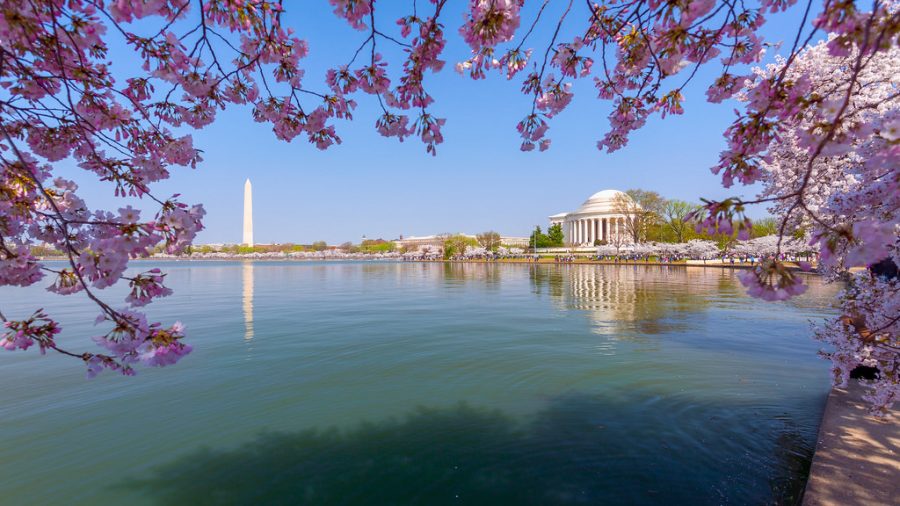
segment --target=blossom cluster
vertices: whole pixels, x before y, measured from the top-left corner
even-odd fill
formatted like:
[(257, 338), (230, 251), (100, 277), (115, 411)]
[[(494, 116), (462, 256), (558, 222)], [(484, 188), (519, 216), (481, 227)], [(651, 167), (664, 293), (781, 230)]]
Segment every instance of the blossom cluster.
[(46, 349), (55, 349), (54, 336), (61, 331), (57, 323), (50, 319), (42, 310), (38, 310), (28, 318), (20, 321), (4, 321), (5, 332), (0, 340), (0, 346), (7, 350), (26, 350), (37, 341), (42, 354), (46, 353)]
[(815, 337), (829, 346), (829, 350), (821, 352), (823, 356), (831, 361), (835, 385), (846, 386), (852, 371), (859, 365), (876, 368), (878, 372), (876, 379), (869, 381), (870, 390), (866, 396), (875, 415), (886, 415), (894, 403), (900, 400), (900, 313), (900, 279), (892, 279), (863, 272), (853, 276), (841, 296), (842, 315), (829, 320), (815, 327)]
[[(723, 249), (714, 241), (699, 239), (694, 239), (681, 243), (659, 242), (623, 243), (614, 243), (598, 246), (596, 254), (606, 256), (633, 255), (667, 257), (675, 259), (686, 259), (705, 260), (729, 257), (740, 257), (757, 260), (771, 259), (777, 256), (805, 257), (809, 258), (818, 256), (814, 245), (809, 245), (807, 241), (795, 239), (782, 240), (778, 235), (768, 235), (752, 239), (735, 241)], [(799, 266), (806, 270), (810, 269), (809, 263), (800, 261)]]
[[(309, 113), (293, 98), (300, 89), (303, 73), (298, 63), (307, 53), (307, 44), (280, 25), (281, 2), (260, 1), (238, 2), (225, 0), (201, 2), (202, 10), (186, 0), (127, 2), (40, 0), (32, 2), (4, 2), (0, 9), (0, 87), (6, 90), (0, 106), (0, 285), (28, 286), (49, 276), (48, 290), (65, 296), (81, 292), (99, 305), (102, 322), (114, 328), (96, 341), (107, 350), (103, 353), (73, 353), (59, 346), (54, 337), (62, 327), (42, 310), (24, 319), (2, 317), (6, 330), (4, 349), (25, 349), (37, 341), (42, 350), (51, 349), (84, 360), (91, 375), (105, 368), (133, 374), (132, 364), (168, 365), (189, 352), (180, 324), (165, 328), (160, 324), (146, 324), (146, 317), (133, 309), (171, 293), (158, 269), (130, 277), (126, 272), (130, 260), (148, 256), (158, 248), (173, 253), (185, 250), (203, 227), (204, 207), (180, 202), (177, 195), (165, 199), (152, 193), (153, 184), (169, 177), (172, 166), (195, 167), (203, 160), (186, 129), (206, 127), (227, 104), (251, 104), (256, 120), (269, 121), (278, 136), (286, 139), (304, 133), (322, 148), (337, 139), (325, 121), (342, 113), (340, 102), (328, 101)], [(66, 158), (110, 185), (116, 197), (136, 198), (157, 208), (147, 215), (127, 204), (114, 212), (89, 209), (74, 182), (54, 175), (54, 164)], [(107, 45), (114, 35), (133, 51), (142, 71), (136, 76), (114, 74)], [(116, 309), (102, 300), (100, 292), (121, 281), (131, 285), (125, 309)], [(64, 253), (68, 264), (61, 268), (45, 265), (30, 252), (36, 245)], [(256, 81), (266, 76), (292, 90), (281, 98), (261, 91)], [(190, 19), (196, 20), (197, 29), (174, 32)]]
[(769, 301), (787, 300), (792, 297), (803, 294), (808, 288), (796, 273), (786, 268), (784, 264), (772, 258), (767, 258), (762, 261), (754, 268), (739, 274), (739, 279), (748, 289), (748, 294)]
[[(900, 265), (900, 171), (900, 142), (896, 131), (900, 123), (900, 101), (896, 92), (900, 79), (900, 50), (896, 45), (884, 46), (878, 42), (886, 17), (896, 17), (896, 4), (888, 3), (883, 11), (849, 13), (841, 28), (824, 40), (798, 52), (791, 62), (784, 58), (756, 71), (740, 97), (748, 103), (748, 114), (739, 118), (726, 134), (731, 148), (725, 152), (718, 168), (727, 186), (735, 179), (743, 183), (758, 182), (764, 186), (757, 202), (769, 202), (771, 212), (779, 217), (781, 235), (786, 238), (800, 234), (820, 253), (820, 266), (830, 279), (844, 281), (850, 268), (868, 268), (874, 273), (882, 265)], [(897, 373), (900, 351), (895, 345), (900, 317), (895, 301), (899, 295), (895, 283), (867, 273), (857, 275), (841, 297), (841, 317), (817, 327), (815, 336), (830, 347), (822, 354), (833, 361), (836, 383), (843, 384), (855, 365), (877, 367), (878, 377), (869, 396), (874, 414), (885, 414), (895, 400), (900, 378)], [(758, 290), (765, 280), (791, 294), (792, 280), (775, 264), (769, 271), (747, 281)], [(859, 40), (851, 43), (842, 31), (850, 26)]]
[[(374, 3), (370, 0), (330, 0), (336, 6), (335, 11), (355, 28), (369, 31), (369, 36), (356, 53), (369, 46), (370, 58), (362, 67), (351, 69), (356, 56), (350, 64), (329, 69), (326, 75), (326, 82), (331, 90), (330, 99), (345, 105), (341, 117), (349, 117), (349, 109), (355, 108), (355, 101), (346, 97), (358, 91), (376, 96), (383, 113), (375, 122), (376, 131), (386, 137), (395, 137), (402, 142), (406, 137), (417, 136), (425, 144), (427, 153), (436, 154), (436, 146), (444, 141), (441, 129), (447, 120), (432, 115), (427, 108), (435, 101), (425, 88), (425, 79), (428, 72), (439, 72), (446, 64), (440, 58), (446, 43), (440, 16), (446, 0), (432, 0), (435, 9), (430, 16), (420, 17), (415, 14), (398, 19), (395, 24), (400, 27), (400, 37), (410, 42), (402, 42), (379, 31), (374, 20)], [(400, 45), (407, 56), (401, 67), (401, 75), (394, 87), (388, 73), (388, 65), (377, 48), (380, 41)], [(368, 27), (362, 20), (363, 15), (368, 15), (371, 21)], [(416, 110), (418, 115), (413, 119), (405, 111)]]

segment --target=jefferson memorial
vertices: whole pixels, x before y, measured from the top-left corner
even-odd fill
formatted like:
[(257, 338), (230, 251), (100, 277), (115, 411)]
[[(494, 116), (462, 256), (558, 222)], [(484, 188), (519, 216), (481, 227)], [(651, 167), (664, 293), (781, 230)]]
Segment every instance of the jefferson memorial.
[(561, 224), (564, 236), (564, 243), (578, 247), (595, 245), (595, 241), (616, 242), (631, 242), (631, 238), (626, 229), (626, 217), (629, 211), (637, 208), (637, 204), (626, 193), (615, 190), (604, 190), (592, 195), (576, 210), (572, 212), (555, 214), (549, 217), (550, 225)]

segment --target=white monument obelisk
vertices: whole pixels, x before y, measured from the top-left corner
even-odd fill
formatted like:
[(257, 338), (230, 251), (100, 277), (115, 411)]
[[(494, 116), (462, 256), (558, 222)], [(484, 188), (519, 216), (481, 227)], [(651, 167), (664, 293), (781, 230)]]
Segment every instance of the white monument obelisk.
[(252, 208), (252, 187), (249, 178), (245, 181), (244, 190), (244, 200), (243, 223), (243, 239), (242, 243), (248, 246), (254, 246), (253, 233)]

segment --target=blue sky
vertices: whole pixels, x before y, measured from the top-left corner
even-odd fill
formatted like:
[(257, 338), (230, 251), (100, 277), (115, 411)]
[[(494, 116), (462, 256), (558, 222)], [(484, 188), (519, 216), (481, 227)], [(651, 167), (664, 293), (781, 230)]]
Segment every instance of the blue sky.
[[(468, 56), (467, 48), (457, 34), (463, 1), (451, 2), (444, 23), (449, 42), (445, 54), (447, 65), (441, 73), (428, 76), (426, 85), (436, 101), (432, 113), (447, 120), (437, 157), (430, 156), (416, 138), (400, 143), (375, 133), (376, 105), (369, 96), (359, 95), (353, 121), (336, 121), (343, 143), (322, 152), (299, 137), (289, 144), (276, 139), (267, 125), (253, 122), (248, 108), (235, 107), (220, 113), (214, 124), (194, 134), (195, 146), (204, 150), (204, 161), (196, 170), (176, 168), (171, 179), (155, 186), (160, 196), (181, 193), (185, 202), (203, 203), (208, 213), (198, 243), (240, 242), (243, 182), (250, 177), (254, 188), (255, 241), (262, 243), (294, 243), (359, 241), (363, 235), (371, 238), (451, 232), (475, 233), (492, 229), (508, 235), (527, 235), (536, 224), (546, 227), (548, 215), (577, 208), (590, 194), (605, 189), (639, 188), (656, 191), (666, 197), (695, 201), (738, 194), (753, 195), (755, 188), (724, 189), (710, 170), (724, 145), (722, 133), (734, 118), (735, 104), (706, 104), (704, 91), (717, 69), (702, 70), (686, 92), (685, 115), (651, 119), (645, 128), (633, 135), (627, 147), (613, 154), (600, 153), (594, 145), (607, 129), (608, 102), (598, 101), (590, 79), (577, 81), (575, 98), (569, 108), (553, 119), (549, 133), (554, 145), (546, 152), (521, 153), (515, 125), (530, 109), (530, 100), (519, 92), (520, 81), (508, 82), (498, 74), (478, 82), (455, 73), (452, 65)], [(300, 7), (289, 1), (286, 23), (310, 43), (310, 55), (305, 61), (307, 86), (322, 90), (325, 69), (347, 61), (365, 36), (334, 16), (327, 2), (323, 0)], [(62, 172), (78, 181), (89, 205), (113, 210), (126, 204), (111, 196), (112, 189), (67, 165)], [(772, 19), (764, 32), (769, 43), (784, 40), (788, 50), (799, 22), (797, 9)], [(392, 34), (400, 11), (381, 12), (396, 8), (399, 2), (379, 2), (379, 27)], [(537, 28), (525, 45), (542, 52), (550, 40), (553, 21)], [(559, 40), (571, 40), (576, 26), (583, 26), (584, 12), (575, 5)], [(112, 47), (113, 68), (127, 70), (135, 58), (122, 45)], [(547, 14), (560, 12), (565, 3), (552, 1)], [(529, 2), (523, 19), (530, 21), (535, 2)], [(765, 209), (756, 209), (751, 216), (765, 215)], [(399, 55), (385, 46), (387, 57)]]

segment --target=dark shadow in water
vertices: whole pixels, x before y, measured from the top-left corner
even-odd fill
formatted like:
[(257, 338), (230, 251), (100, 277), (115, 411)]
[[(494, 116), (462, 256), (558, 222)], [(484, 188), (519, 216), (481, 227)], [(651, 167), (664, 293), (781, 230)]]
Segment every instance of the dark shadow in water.
[(556, 400), (527, 424), (520, 424), (500, 412), (461, 404), (451, 408), (416, 410), (404, 419), (362, 424), (351, 430), (326, 429), (284, 433), (267, 433), (233, 450), (202, 449), (159, 468), (148, 478), (127, 480), (116, 487), (166, 505), (240, 504), (295, 504), (328, 505), (437, 504), (541, 505), (564, 504), (798, 504), (809, 466), (815, 430), (799, 430), (783, 416), (767, 416), (748, 406), (691, 405), (683, 399), (651, 398), (618, 401), (575, 395)]
[[(775, 461), (780, 464), (781, 474), (770, 478), (769, 483), (774, 498), (781, 504), (799, 504), (802, 497), (802, 490), (809, 475), (814, 452), (813, 441), (804, 440), (800, 433), (793, 431), (787, 431), (778, 436), (775, 451)], [(802, 484), (798, 482), (798, 477), (802, 477)]]

